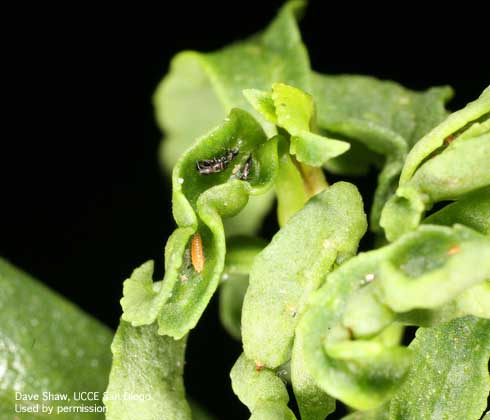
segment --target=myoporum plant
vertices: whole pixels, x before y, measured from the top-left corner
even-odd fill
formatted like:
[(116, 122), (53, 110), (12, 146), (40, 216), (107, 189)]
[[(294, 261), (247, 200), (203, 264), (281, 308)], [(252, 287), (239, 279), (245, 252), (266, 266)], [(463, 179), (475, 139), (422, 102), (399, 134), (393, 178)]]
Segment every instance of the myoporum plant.
[[(154, 96), (157, 121), (166, 135), (161, 148), (162, 166), (172, 174), (172, 205), (176, 228), (165, 246), (165, 272), (163, 280), (154, 281), (152, 260), (137, 268), (124, 283), (121, 323), (112, 342), (112, 367), (109, 372), (110, 353), (103, 352), (112, 335), (7, 264), (1, 266), (0, 304), (8, 309), (14, 295), (24, 293), (12, 281), (20, 276), (30, 287), (33, 312), (44, 295), (41, 315), (50, 319), (53, 330), (63, 324), (72, 337), (64, 358), (53, 359), (38, 353), (29, 363), (38, 367), (36, 378), (21, 386), (34, 391), (48, 384), (79, 389), (86, 383), (103, 391), (109, 382), (104, 398), (107, 419), (178, 420), (209, 417), (200, 410), (191, 412), (182, 380), (186, 342), (214, 294), (219, 292), (221, 321), (228, 332), (243, 344), (243, 351), (230, 371), (232, 389), (256, 420), (323, 420), (335, 411), (337, 399), (350, 408), (343, 420), (408, 419), (488, 420), (490, 333), (490, 87), (462, 109), (450, 114), (444, 107), (453, 94), (449, 87), (436, 87), (417, 93), (395, 83), (364, 76), (319, 74), (311, 70), (306, 49), (302, 43), (296, 21), (304, 6), (300, 0), (286, 3), (263, 33), (210, 54), (187, 51), (178, 54)], [(374, 167), (379, 171), (371, 207), (366, 209), (356, 186), (347, 182), (328, 183), (328, 174), (363, 177)], [(0, 407), (7, 408), (23, 374), (16, 372), (0, 378)], [(89, 358), (98, 368), (82, 370), (87, 377), (58, 376), (41, 369), (59, 369)], [(269, 243), (255, 236), (274, 204), (277, 208), (278, 231)], [(16, 331), (2, 325), (3, 334), (16, 349), (28, 346)], [(359, 242), (369, 229), (375, 238), (373, 250), (358, 252)], [(401, 343), (406, 326), (419, 327), (408, 347)], [(149, 395), (148, 399), (128, 400), (110, 398), (124, 392)], [(12, 317), (29, 317), (29, 310), (12, 308)], [(8, 357), (23, 359), (4, 344)], [(50, 298), (59, 309), (49, 312)], [(290, 398), (294, 398), (297, 411), (291, 410)], [(67, 327), (66, 314), (74, 319)]]

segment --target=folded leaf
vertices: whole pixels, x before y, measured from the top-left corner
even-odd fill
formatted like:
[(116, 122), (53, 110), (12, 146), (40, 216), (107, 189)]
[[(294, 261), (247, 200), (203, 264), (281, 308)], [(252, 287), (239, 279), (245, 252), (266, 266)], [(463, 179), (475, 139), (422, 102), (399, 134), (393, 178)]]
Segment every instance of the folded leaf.
[[(451, 89), (447, 87), (430, 89), (424, 92), (414, 92), (390, 81), (382, 81), (368, 76), (346, 75), (332, 76), (313, 73), (312, 82), (312, 93), (317, 105), (319, 127), (329, 134), (361, 144), (371, 151), (385, 158), (384, 166), (380, 174), (371, 213), (371, 229), (379, 232), (379, 219), (382, 207), (395, 190), (397, 179), (401, 171), (407, 152), (419, 138), (442, 120), (447, 115), (443, 105), (452, 95)], [(357, 149), (353, 148), (344, 155), (326, 163), (326, 167), (337, 173), (352, 175), (359, 174), (358, 166), (352, 166), (351, 159), (361, 160), (364, 173), (369, 165), (377, 164), (378, 158), (372, 153), (358, 154)]]
[(467, 316), (430, 329), (420, 328), (417, 332), (416, 337), (410, 345), (414, 355), (414, 360), (407, 379), (390, 404), (390, 419), (426, 419), (479, 420), (487, 406), (487, 400), (490, 390), (490, 378), (488, 372), (488, 364), (490, 356), (490, 321)]
[(290, 358), (295, 328), (309, 295), (322, 284), (325, 274), (332, 269), (334, 263), (340, 264), (355, 254), (360, 239), (365, 232), (367, 226), (361, 198), (356, 188), (351, 184), (339, 182), (311, 199), (275, 236), (270, 244), (255, 258), (250, 277), (250, 283), (244, 301), (242, 316), (242, 334), (245, 354), (252, 360), (256, 360), (271, 368), (278, 367)]
[[(400, 179), (400, 185), (402, 186), (410, 180), (419, 166), (430, 154), (443, 145), (444, 141), (450, 136), (453, 135), (473, 122), (477, 122), (479, 118), (490, 112), (490, 85), (483, 92), (479, 98), (474, 101), (469, 103), (462, 109), (449, 115), (444, 121), (424, 136), (411, 151), (405, 163)], [(485, 133), (477, 131), (474, 135), (478, 136)]]
[[(301, 14), (304, 7), (304, 1), (290, 1), (283, 6), (276, 17), (264, 31), (244, 41), (235, 43), (215, 52), (201, 53), (190, 51), (181, 52), (172, 59), (170, 72), (163, 80), (155, 93), (154, 102), (158, 122), (167, 137), (162, 144), (161, 159), (165, 167), (170, 170), (185, 150), (195, 142), (197, 138), (217, 124), (234, 106), (253, 112), (252, 108), (242, 95), (242, 90), (251, 88), (268, 89), (274, 82), (283, 82), (307, 90), (310, 85), (310, 72), (308, 56), (297, 27), (296, 18)], [(254, 234), (259, 229), (263, 218), (271, 207), (273, 199), (271, 194), (253, 198), (241, 214), (225, 222), (228, 234)], [(275, 134), (275, 129), (264, 120), (260, 120), (269, 135)]]
[(395, 326), (394, 335), (384, 336), (386, 331), (394, 327), (396, 321), (412, 325), (433, 325), (470, 314), (485, 317), (489, 315), (488, 309), (490, 268), (490, 241), (488, 237), (459, 225), (452, 227), (424, 225), (387, 246), (356, 256), (328, 275), (326, 284), (315, 292), (296, 330), (296, 340), (302, 351), (307, 372), (321, 389), (355, 408), (363, 410), (376, 408), (388, 400), (396, 392), (408, 370), (410, 355), (407, 349), (399, 346), (399, 326)]
[(395, 195), (386, 203), (381, 219), (381, 224), (385, 229), (387, 237), (390, 241), (417, 227), (425, 210), (431, 207), (433, 203), (446, 200), (452, 200), (460, 198), (471, 192), (490, 186), (490, 169), (488, 165), (490, 158), (490, 133), (464, 140), (453, 141), (443, 152), (428, 160), (420, 166), (410, 180), (399, 187)]
[(400, 179), (400, 184), (394, 196), (387, 203), (382, 214), (380, 224), (384, 228), (388, 239), (393, 240), (420, 224), (423, 213), (438, 201), (459, 199), (468, 193), (490, 185), (490, 170), (487, 165), (490, 158), (490, 127), (489, 123), (490, 103), (490, 86), (482, 94), (478, 99), (470, 103), (464, 108), (452, 114), (425, 136), (411, 151), (406, 160)]
[[(169, 239), (165, 250), (165, 276), (163, 282), (152, 283), (152, 266), (147, 264), (136, 270), (124, 286), (124, 296), (121, 302), (124, 311), (123, 318), (134, 326), (147, 325), (158, 319), (159, 333), (179, 339), (194, 327), (216, 289), (223, 271), (226, 247), (222, 218), (235, 216), (246, 205), (249, 195), (262, 195), (274, 184), (278, 168), (277, 145), (279, 136), (267, 141), (261, 127), (246, 111), (233, 110), (225, 122), (206, 136), (184, 154), (175, 167), (173, 174), (173, 215), (179, 226)], [(204, 175), (196, 166), (196, 162), (203, 162), (207, 165), (218, 165), (218, 170)], [(196, 257), (204, 266), (195, 266)], [(198, 250), (193, 247), (197, 236)], [(248, 175), (242, 180), (245, 171)]]
[[(103, 325), (28, 275), (0, 258), (0, 418), (15, 418), (15, 404), (34, 409), (36, 405), (39, 412), (28, 413), (29, 419), (45, 419), (55, 417), (61, 419), (77, 419), (77, 411), (68, 411), (81, 405), (79, 401), (74, 400), (73, 395), (79, 392), (98, 392), (101, 397), (106, 385), (111, 362), (110, 345), (113, 333)], [(91, 402), (87, 401), (82, 404), (95, 411), (82, 414), (87, 419), (104, 419), (101, 400)], [(66, 394), (67, 400), (45, 400), (45, 391), (54, 394)], [(38, 395), (39, 401), (21, 401), (16, 394)], [(53, 414), (41, 413), (41, 405), (54, 408)]]
[(191, 412), (188, 404), (185, 399), (185, 393), (182, 375), (183, 371), (186, 338), (175, 340), (171, 337), (158, 335), (156, 325), (136, 327), (132, 327), (128, 322), (121, 321), (112, 345), (113, 362), (109, 380), (109, 385), (104, 396), (104, 403), (107, 408), (106, 415), (108, 419), (182, 420), (191, 419)]

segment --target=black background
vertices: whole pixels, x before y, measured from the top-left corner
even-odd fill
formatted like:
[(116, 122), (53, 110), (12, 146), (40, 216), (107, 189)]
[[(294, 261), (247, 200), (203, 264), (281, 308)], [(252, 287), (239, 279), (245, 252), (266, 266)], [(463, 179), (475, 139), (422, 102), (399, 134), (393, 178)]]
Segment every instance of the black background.
[[(8, 65), (13, 77), (4, 82), (14, 92), (4, 115), (5, 133), (1, 141), (2, 187), (0, 202), (0, 254), (47, 284), (114, 329), (119, 319), (122, 282), (134, 268), (149, 259), (155, 259), (158, 278), (162, 275), (164, 243), (174, 227), (171, 217), (169, 180), (162, 176), (157, 159), (157, 149), (161, 136), (154, 123), (151, 96), (158, 82), (167, 71), (170, 58), (181, 49), (210, 51), (260, 30), (269, 22), (282, 2), (271, 1), (259, 6), (252, 3), (214, 4), (186, 3), (146, 10), (142, 15), (131, 10), (69, 10), (43, 11), (42, 17), (21, 10), (19, 25), (10, 32), (19, 45), (12, 47), (12, 57)], [(400, 2), (395, 10), (362, 10), (348, 3), (344, 10), (319, 0), (312, 1), (301, 24), (304, 41), (308, 48), (313, 69), (329, 73), (360, 73), (395, 80), (413, 89), (423, 89), (433, 85), (450, 84), (457, 93), (449, 108), (456, 109), (478, 96), (490, 79), (488, 54), (479, 41), (484, 30), (473, 13), (451, 17), (429, 16)], [(221, 419), (247, 418), (248, 412), (232, 394), (228, 374), (241, 346), (225, 335), (216, 314), (217, 301), (213, 299), (198, 328), (190, 337), (185, 377), (188, 393)]]

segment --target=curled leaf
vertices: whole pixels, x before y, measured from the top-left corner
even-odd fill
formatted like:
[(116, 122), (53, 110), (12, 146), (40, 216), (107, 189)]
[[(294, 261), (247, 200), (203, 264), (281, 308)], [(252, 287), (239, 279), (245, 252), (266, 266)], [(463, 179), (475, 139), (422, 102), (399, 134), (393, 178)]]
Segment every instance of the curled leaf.
[[(490, 110), (490, 88), (487, 88), (477, 100), (470, 103), (464, 108), (452, 114), (423, 138), (413, 149), (407, 157), (396, 194), (386, 203), (380, 222), (386, 233), (387, 239), (392, 240), (413, 229), (420, 223), (423, 213), (438, 201), (458, 199), (471, 192), (490, 185), (490, 171), (487, 164), (490, 159), (490, 128), (487, 123)], [(447, 146), (443, 143), (452, 135), (453, 139)]]
[[(379, 220), (382, 208), (396, 188), (396, 183), (408, 151), (418, 139), (441, 121), (447, 115), (443, 104), (453, 95), (449, 87), (433, 88), (423, 92), (414, 92), (390, 81), (382, 81), (371, 77), (352, 75), (331, 76), (312, 73), (312, 92), (318, 108), (318, 126), (327, 133), (352, 142), (353, 147), (343, 155), (327, 162), (326, 167), (336, 173), (354, 175), (366, 172), (370, 166), (382, 166), (371, 212), (371, 230), (379, 231)], [(357, 164), (351, 164), (354, 158)]]
[[(134, 326), (147, 325), (158, 319), (159, 333), (179, 339), (194, 327), (216, 289), (223, 271), (226, 249), (222, 218), (235, 216), (246, 204), (250, 195), (263, 195), (274, 183), (278, 166), (277, 148), (278, 136), (266, 142), (266, 137), (257, 122), (245, 111), (233, 110), (227, 120), (219, 127), (204, 137), (183, 155), (175, 167), (173, 174), (173, 215), (179, 226), (169, 239), (165, 253), (165, 276), (162, 282), (151, 283), (152, 265), (148, 263), (134, 272), (131, 278), (125, 282), (124, 296), (121, 302), (124, 311), (123, 318)], [(208, 166), (217, 165), (217, 170), (204, 174), (196, 166), (196, 161)], [(191, 248), (191, 240), (197, 233), (201, 245), (197, 248)], [(203, 267), (194, 265), (197, 257)], [(248, 176), (243, 177), (244, 170)]]
[[(315, 293), (297, 328), (297, 339), (302, 348), (307, 371), (321, 389), (355, 408), (364, 410), (377, 408), (395, 394), (408, 370), (411, 358), (409, 351), (399, 345), (399, 327), (395, 328), (393, 337), (379, 337), (397, 321), (413, 325), (425, 324), (432, 325), (470, 314), (487, 317), (488, 283), (486, 279), (490, 278), (490, 266), (484, 261), (490, 261), (490, 240), (485, 236), (462, 226), (449, 227), (425, 225), (385, 247), (356, 256), (328, 275), (326, 284)], [(475, 298), (478, 293), (482, 298)]]
[[(272, 83), (283, 82), (308, 90), (310, 85), (310, 72), (308, 56), (300, 35), (296, 21), (301, 14), (305, 4), (304, 1), (289, 1), (281, 9), (273, 21), (263, 32), (244, 41), (235, 43), (217, 51), (209, 53), (202, 53), (187, 51), (177, 54), (172, 60), (169, 73), (163, 80), (155, 93), (154, 102), (157, 119), (161, 128), (166, 134), (166, 139), (162, 143), (160, 156), (165, 169), (171, 170), (180, 156), (205, 132), (216, 126), (235, 106), (254, 113), (254, 108), (250, 106), (242, 94), (243, 89), (269, 89)], [(251, 203), (237, 216), (225, 222), (228, 234), (253, 234), (258, 231), (262, 220), (272, 205), (273, 198), (270, 194), (251, 198)], [(254, 114), (261, 122), (268, 135), (276, 134), (274, 127), (263, 119), (258, 112)]]

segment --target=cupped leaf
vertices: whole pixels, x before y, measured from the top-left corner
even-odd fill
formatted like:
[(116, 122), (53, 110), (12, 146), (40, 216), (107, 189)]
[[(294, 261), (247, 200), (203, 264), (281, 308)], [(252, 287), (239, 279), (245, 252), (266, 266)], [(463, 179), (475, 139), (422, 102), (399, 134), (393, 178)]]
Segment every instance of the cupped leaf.
[(343, 182), (339, 182), (313, 197), (275, 236), (270, 244), (255, 258), (250, 277), (250, 284), (245, 297), (242, 315), (242, 333), (245, 353), (250, 359), (258, 361), (268, 367), (275, 368), (287, 361), (290, 357), (296, 325), (311, 292), (320, 287), (326, 273), (331, 270), (335, 263), (340, 264), (355, 254), (360, 239), (365, 232), (367, 226), (361, 197), (354, 185)]
[[(307, 51), (302, 43), (296, 20), (304, 8), (304, 1), (290, 1), (283, 6), (276, 17), (263, 32), (242, 42), (235, 43), (215, 52), (203, 53), (188, 51), (176, 55), (172, 61), (169, 74), (163, 79), (154, 96), (154, 103), (158, 123), (167, 136), (161, 147), (161, 159), (165, 167), (170, 170), (182, 154), (203, 133), (215, 126), (232, 108), (237, 107), (254, 112), (252, 108), (242, 94), (243, 89), (269, 89), (274, 82), (283, 82), (309, 91), (310, 83), (310, 71)], [(260, 227), (262, 219), (270, 209), (274, 197), (269, 194), (253, 198), (248, 206), (236, 217), (225, 222), (228, 234), (255, 234)], [(260, 120), (269, 135), (275, 134), (275, 128), (264, 120)], [(256, 117), (261, 118), (257, 112)]]
[[(28, 275), (0, 258), (0, 418), (15, 418), (15, 404), (37, 411), (27, 413), (30, 419), (46, 419), (54, 417), (61, 419), (74, 419), (81, 418), (75, 409), (80, 403), (73, 399), (73, 394), (80, 392), (98, 392), (101, 396), (106, 386), (111, 361), (110, 346), (112, 332), (100, 323)], [(84, 419), (103, 419), (103, 408), (99, 400), (82, 404), (95, 411), (82, 414)], [(23, 401), (17, 397), (17, 393), (38, 397), (38, 401)], [(66, 400), (46, 399), (46, 392), (66, 396)], [(53, 414), (42, 413), (41, 405), (54, 408)]]
[(244, 404), (248, 407), (252, 414), (252, 418), (268, 420), (283, 419), (295, 419), (294, 415), (287, 406), (289, 399), (287, 390), (281, 378), (278, 377), (275, 372), (249, 359), (243, 353), (237, 360), (230, 373), (233, 391)]
[(469, 317), (464, 317), (433, 328), (420, 328), (410, 346), (414, 355), (414, 359), (408, 378), (390, 403), (390, 419), (413, 419), (427, 420), (431, 419), (478, 420), (485, 410), (490, 389), (490, 379), (488, 371), (488, 364), (490, 357), (490, 321)]
[(191, 412), (185, 397), (185, 393), (183, 381), (183, 369), (186, 338), (175, 340), (171, 337), (159, 335), (155, 324), (149, 326), (133, 327), (122, 319), (112, 344), (113, 362), (109, 380), (109, 385), (104, 395), (104, 403), (107, 408), (106, 416), (108, 420), (118, 419), (173, 420), (182, 420), (191, 419)]
[[(179, 339), (194, 327), (216, 289), (223, 271), (226, 249), (222, 218), (235, 216), (246, 205), (249, 196), (264, 194), (274, 183), (278, 168), (277, 146), (280, 136), (267, 140), (259, 124), (245, 111), (233, 110), (222, 125), (205, 136), (182, 156), (173, 171), (173, 213), (178, 227), (168, 240), (165, 252), (165, 276), (163, 282), (152, 283), (152, 264), (148, 263), (136, 270), (124, 286), (124, 296), (121, 302), (124, 311), (123, 319), (135, 326), (148, 325), (158, 319), (159, 333)], [(202, 173), (196, 166), (196, 162), (203, 162), (207, 165), (219, 165), (210, 173)], [(195, 264), (198, 258), (202, 267)]]
[[(380, 156), (384, 157), (385, 163), (379, 177), (371, 214), (371, 229), (379, 232), (379, 220), (382, 208), (387, 199), (393, 194), (407, 152), (419, 138), (444, 119), (447, 114), (443, 104), (453, 95), (449, 87), (433, 88), (423, 92), (414, 92), (390, 81), (382, 81), (368, 76), (346, 75), (331, 76), (312, 73), (312, 93), (317, 105), (318, 126), (327, 133), (366, 147), (371, 153), (359, 154), (359, 146), (351, 148), (346, 154), (327, 162), (326, 167), (334, 172), (350, 175), (359, 175), (359, 164), (365, 174), (369, 166), (378, 164)], [(354, 159), (359, 162), (355, 167), (349, 162)]]

